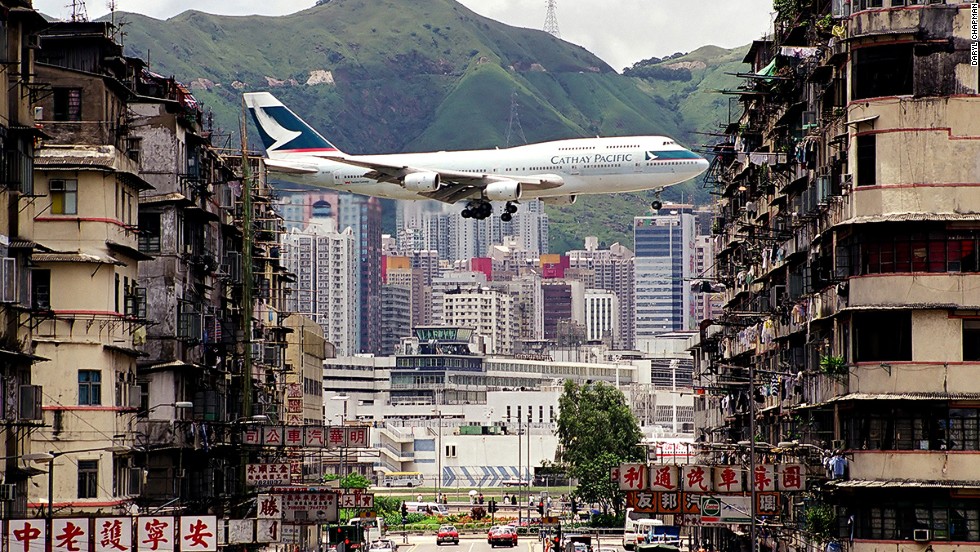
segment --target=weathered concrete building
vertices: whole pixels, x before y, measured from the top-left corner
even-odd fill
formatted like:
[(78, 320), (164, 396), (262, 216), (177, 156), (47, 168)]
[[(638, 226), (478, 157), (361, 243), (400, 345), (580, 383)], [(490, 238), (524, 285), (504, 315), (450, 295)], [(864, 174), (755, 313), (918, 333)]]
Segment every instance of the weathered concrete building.
[[(34, 381), (44, 386), (45, 427), (32, 435), (35, 447), (55, 453), (51, 494), (55, 506), (75, 512), (128, 512), (129, 499), (139, 492), (139, 473), (130, 454), (133, 443), (130, 428), (134, 406), (138, 405), (137, 359), (140, 355), (134, 343), (145, 329), (145, 302), (137, 282), (139, 262), (148, 258), (138, 250), (138, 196), (151, 186), (140, 176), (138, 163), (127, 149), (126, 103), (143, 66), (140, 61), (123, 57), (106, 23), (53, 23), (41, 34), (39, 59), (35, 65), (37, 78), (51, 86), (51, 93), (35, 100), (47, 138), (34, 155), (35, 201), (26, 202), (19, 211), (21, 234), (34, 242), (30, 283), (33, 337), (37, 353), (49, 360), (34, 367)], [(49, 500), (46, 489), (35, 488), (30, 501), (36, 504)]]
[[(703, 393), (697, 403), (706, 462), (730, 461), (750, 451), (749, 466), (802, 460), (809, 465), (808, 494), (783, 496), (779, 528), (752, 523), (758, 549), (814, 550), (832, 540), (852, 551), (973, 550), (980, 541), (979, 383), (974, 374), (980, 363), (980, 265), (977, 260), (980, 236), (980, 77), (970, 49), (975, 47), (976, 5), (969, 2), (884, 0), (832, 1), (779, 2), (773, 38), (756, 42), (744, 60), (752, 65), (743, 88), (736, 90), (745, 112), (730, 124), (709, 176), (722, 194), (716, 223), (718, 276), (728, 288), (723, 316), (703, 324), (698, 370)], [(704, 537), (721, 541), (738, 537), (705, 530)], [(831, 458), (840, 473), (827, 474), (820, 462)]]
[(34, 448), (29, 435), (42, 421), (42, 388), (32, 384), (32, 365), (42, 359), (35, 355), (34, 325), (28, 322), (32, 320), (29, 258), (33, 242), (21, 226), (18, 210), (35, 200), (33, 162), (35, 141), (41, 134), (35, 127), (32, 101), (36, 99), (39, 86), (34, 74), (34, 50), (29, 47), (37, 31), (47, 24), (32, 8), (29, 1), (0, 1), (6, 19), (0, 33), (0, 54), (3, 58), (5, 70), (0, 72), (0, 145), (5, 161), (0, 167), (2, 184), (0, 188), (0, 383), (0, 392), (5, 399), (0, 414), (2, 433), (0, 440), (0, 467), (3, 483), (0, 499), (8, 518), (27, 515), (27, 482), (30, 475), (38, 472), (32, 458), (45, 449)]

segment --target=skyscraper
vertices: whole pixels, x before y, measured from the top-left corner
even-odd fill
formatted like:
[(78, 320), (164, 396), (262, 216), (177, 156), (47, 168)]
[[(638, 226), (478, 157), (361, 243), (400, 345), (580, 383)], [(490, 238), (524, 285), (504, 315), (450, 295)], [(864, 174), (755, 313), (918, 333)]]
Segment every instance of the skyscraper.
[(636, 341), (653, 337), (661, 333), (693, 328), (695, 323), (690, 290), (688, 283), (694, 269), (695, 217), (691, 214), (689, 205), (669, 205), (665, 207), (666, 214), (634, 218), (635, 257), (634, 261)]

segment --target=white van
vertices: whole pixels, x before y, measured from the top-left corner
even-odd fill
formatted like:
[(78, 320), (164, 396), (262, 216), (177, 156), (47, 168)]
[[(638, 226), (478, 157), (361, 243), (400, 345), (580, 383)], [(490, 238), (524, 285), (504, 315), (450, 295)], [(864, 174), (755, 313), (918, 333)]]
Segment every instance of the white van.
[(434, 515), (447, 516), (449, 513), (448, 509), (445, 505), (434, 502), (405, 502), (408, 512), (425, 513), (431, 512)]

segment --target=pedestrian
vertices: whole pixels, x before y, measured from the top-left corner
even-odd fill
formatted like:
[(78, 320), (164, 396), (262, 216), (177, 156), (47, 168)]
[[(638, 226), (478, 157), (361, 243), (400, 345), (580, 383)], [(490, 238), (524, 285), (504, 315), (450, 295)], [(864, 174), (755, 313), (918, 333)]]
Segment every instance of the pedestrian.
[(479, 504), (483, 504), (484, 502), (484, 496), (482, 492), (480, 492), (478, 496), (478, 502)]
[(423, 500), (423, 496), (422, 494), (418, 494), (417, 496), (417, 500), (418, 502), (422, 502)]

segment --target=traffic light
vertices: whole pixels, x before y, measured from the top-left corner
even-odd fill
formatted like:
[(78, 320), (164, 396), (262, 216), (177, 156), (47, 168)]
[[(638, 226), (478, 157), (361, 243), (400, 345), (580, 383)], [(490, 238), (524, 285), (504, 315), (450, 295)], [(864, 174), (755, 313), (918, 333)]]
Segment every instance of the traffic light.
[(407, 503), (403, 502), (401, 506), (401, 514), (403, 518), (407, 517), (408, 513)]
[(543, 515), (544, 513), (544, 503), (543, 501), (539, 501), (537, 508), (539, 514)]
[(496, 513), (498, 509), (495, 499), (491, 498), (489, 503), (488, 510), (491, 513)]

